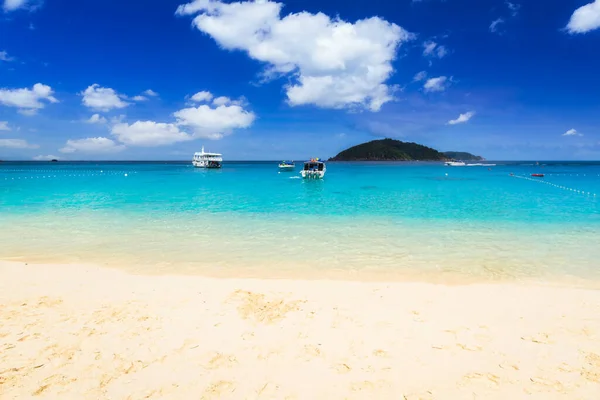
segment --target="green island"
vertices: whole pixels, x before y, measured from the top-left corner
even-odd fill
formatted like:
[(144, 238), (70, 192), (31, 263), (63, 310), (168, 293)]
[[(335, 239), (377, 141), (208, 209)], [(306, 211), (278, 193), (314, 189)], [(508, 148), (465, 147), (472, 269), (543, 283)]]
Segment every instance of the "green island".
[(455, 151), (443, 152), (438, 151), (432, 148), (411, 142), (404, 142), (397, 140), (387, 138), (385, 139), (375, 140), (357, 145), (349, 148), (341, 152), (334, 157), (330, 158), (329, 161), (446, 161), (452, 159), (467, 161), (480, 161), (484, 158), (465, 152), (457, 152)]

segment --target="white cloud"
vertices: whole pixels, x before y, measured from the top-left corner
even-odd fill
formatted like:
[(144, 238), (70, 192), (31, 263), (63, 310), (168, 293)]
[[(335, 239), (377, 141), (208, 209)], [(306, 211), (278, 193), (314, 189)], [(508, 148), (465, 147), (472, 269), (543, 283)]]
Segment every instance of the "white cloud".
[(444, 91), (446, 88), (446, 84), (448, 80), (449, 79), (445, 76), (439, 76), (441, 77), (432, 78), (428, 79), (425, 83), (423, 87), (425, 92), (437, 92)]
[(460, 114), (459, 117), (453, 120), (448, 121), (448, 125), (452, 125), (469, 122), (468, 121), (476, 114), (474, 111), (470, 111), (463, 114)]
[(569, 129), (569, 130), (565, 132), (562, 136), (584, 136), (580, 133), (575, 129)]
[(436, 51), (437, 57), (441, 59), (442, 58), (448, 54), (448, 51), (446, 47), (444, 46), (439, 46)]
[(9, 131), (11, 130), (8, 125), (8, 122), (6, 121), (0, 121), (0, 131)]
[(26, 140), (18, 139), (0, 139), (0, 147), (10, 148), (17, 149), (34, 149), (39, 148), (39, 146), (34, 144), (29, 144)]
[(499, 25), (505, 22), (502, 18), (498, 18), (491, 23), (489, 27), (490, 32), (494, 33), (498, 32), (498, 25)]
[(150, 89), (147, 90), (142, 93), (146, 95), (146, 96), (155, 97), (159, 96), (160, 95), (156, 92)]
[(94, 114), (87, 120), (84, 122), (91, 124), (103, 124), (107, 123), (107, 122), (106, 118), (98, 114)]
[(421, 71), (414, 75), (413, 81), (418, 82), (424, 80), (427, 76), (427, 72), (425, 71)]
[(35, 161), (50, 161), (54, 159), (58, 160), (62, 158), (57, 156), (51, 155), (40, 155), (33, 157), (34, 162)]
[(41, 5), (41, 0), (4, 0), (3, 8), (5, 12), (9, 12), (14, 11), (20, 9), (26, 9), (33, 10)]
[(141, 95), (137, 95), (132, 98), (132, 100), (137, 101), (146, 101), (149, 99), (146, 97)]
[(25, 115), (32, 115), (36, 113), (36, 111), (45, 107), (45, 103), (41, 101), (46, 101), (50, 103), (57, 103), (58, 101), (53, 95), (53, 91), (50, 86), (44, 85), (40, 83), (36, 83), (31, 89), (26, 88), (14, 89), (0, 89), (0, 104), (11, 107), (15, 107), (19, 109), (19, 112)]
[(214, 99), (213, 102), (214, 105), (219, 106), (230, 104), (232, 102), (231, 99), (225, 96), (221, 96)]
[(80, 94), (83, 96), (82, 102), (86, 107), (106, 112), (112, 109), (116, 109), (125, 108), (131, 104), (123, 100), (124, 96), (118, 94), (111, 88), (105, 88), (101, 87), (97, 84), (93, 84)]
[(134, 146), (149, 147), (167, 145), (178, 142), (192, 140), (192, 136), (180, 130), (175, 124), (159, 123), (152, 121), (138, 121), (130, 125), (126, 123), (121, 123), (114, 126), (111, 133), (116, 136), (119, 141), (128, 145)]
[(518, 15), (518, 13), (521, 7), (521, 5), (516, 3), (512, 3), (508, 1), (505, 2), (505, 3), (511, 12), (511, 14), (513, 17)]
[(195, 102), (206, 102), (210, 101), (213, 97), (213, 96), (210, 92), (206, 91), (201, 91), (194, 94), (191, 98), (191, 100)]
[[(173, 114), (176, 120), (171, 123), (167, 123), (151, 121), (137, 121), (132, 124), (115, 121), (111, 131), (117, 140), (125, 145), (146, 147), (161, 146), (200, 138), (219, 139), (237, 129), (249, 127), (254, 121), (256, 117), (252, 112), (245, 109), (245, 102), (243, 97), (236, 101), (224, 96), (214, 98), (213, 104), (202, 104), (197, 107), (190, 107), (179, 110)], [(201, 91), (192, 96), (191, 100), (198, 102), (205, 102), (213, 99), (213, 95), (206, 91)]]
[(123, 150), (127, 147), (118, 144), (112, 140), (104, 137), (98, 137), (94, 138), (89, 138), (73, 140), (68, 140), (65, 146), (59, 150), (62, 153), (73, 153), (77, 152), (86, 153), (115, 153)]
[(19, 113), (26, 116), (33, 116), (37, 114), (37, 109), (19, 109), (18, 112)]
[(214, 139), (219, 139), (228, 134), (235, 129), (250, 127), (256, 117), (254, 113), (246, 110), (241, 106), (237, 104), (232, 105), (221, 105), (214, 108), (208, 105), (202, 105), (195, 107), (186, 108), (173, 113), (177, 120), (177, 125), (184, 127), (189, 127), (193, 132), (194, 137)]
[(442, 45), (439, 45), (435, 42), (431, 41), (423, 42), (423, 55), (427, 57), (436, 57), (441, 59), (449, 53), (446, 47)]
[(583, 6), (575, 10), (571, 17), (569, 22), (566, 27), (567, 31), (572, 34), (581, 33), (585, 33), (600, 28), (600, 0), (595, 0), (594, 2)]
[(9, 62), (13, 61), (16, 59), (13, 57), (9, 56), (7, 52), (5, 51), (0, 51), (0, 61)]
[(403, 42), (413, 39), (413, 35), (397, 25), (377, 17), (368, 18), (351, 23), (319, 13), (300, 12), (281, 17), (282, 4), (267, 0), (226, 3), (220, 1), (195, 0), (187, 4), (178, 6), (177, 15), (197, 15), (194, 19), (194, 26), (211, 37), (222, 47), (228, 50), (243, 50), (252, 58), (266, 63), (265, 77), (292, 75), (295, 79), (285, 87), (288, 103), (292, 106), (311, 104), (325, 108), (361, 107), (377, 112), (383, 104), (392, 100), (395, 88), (385, 83), (394, 71), (392, 65), (397, 49)]

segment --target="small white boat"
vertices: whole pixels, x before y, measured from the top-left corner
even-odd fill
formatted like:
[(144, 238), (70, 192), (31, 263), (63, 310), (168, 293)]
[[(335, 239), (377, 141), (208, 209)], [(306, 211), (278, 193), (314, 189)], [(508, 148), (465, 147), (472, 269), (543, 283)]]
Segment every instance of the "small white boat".
[(323, 178), (326, 171), (326, 167), (325, 163), (319, 160), (319, 158), (315, 158), (308, 161), (304, 162), (304, 166), (302, 171), (300, 173), (303, 178), (308, 179), (319, 179)]
[(205, 168), (214, 169), (222, 167), (222, 154), (205, 152), (203, 146), (201, 152), (195, 152), (192, 162), (193, 166), (199, 168)]
[(444, 163), (446, 164), (444, 165), (449, 166), (466, 166), (466, 163), (465, 163), (461, 161), (448, 161)]
[(293, 161), (282, 161), (278, 166), (281, 171), (292, 171), (295, 169), (295, 165)]

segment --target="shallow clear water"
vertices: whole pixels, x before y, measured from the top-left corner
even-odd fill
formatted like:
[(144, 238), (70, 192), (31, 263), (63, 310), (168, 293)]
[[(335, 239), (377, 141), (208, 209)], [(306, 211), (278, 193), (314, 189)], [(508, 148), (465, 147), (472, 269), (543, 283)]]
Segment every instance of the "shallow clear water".
[[(439, 164), (329, 163), (325, 180), (299, 180), (299, 164), (295, 172), (278, 172), (277, 163), (225, 163), (223, 170), (200, 170), (186, 163), (62, 163), (0, 163), (0, 258), (39, 261), (83, 261), (119, 266), (143, 273), (206, 273), (283, 275), (370, 274), (380, 273), (427, 280), (566, 279), (574, 278), (598, 280), (600, 252), (600, 164), (585, 163), (549, 163), (539, 166), (529, 163), (511, 163), (488, 167), (446, 167)], [(545, 178), (530, 178), (531, 173), (545, 173)]]

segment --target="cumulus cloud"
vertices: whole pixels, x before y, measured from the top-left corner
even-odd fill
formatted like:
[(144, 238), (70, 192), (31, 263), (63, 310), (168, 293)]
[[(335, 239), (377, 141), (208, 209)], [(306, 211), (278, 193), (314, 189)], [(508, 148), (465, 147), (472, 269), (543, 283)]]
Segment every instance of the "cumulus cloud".
[(9, 62), (11, 62), (15, 60), (15, 58), (8, 55), (9, 54), (5, 51), (0, 51), (0, 61)]
[(575, 129), (569, 129), (569, 130), (565, 132), (562, 136), (584, 136), (580, 133)]
[(26, 140), (18, 139), (0, 139), (0, 147), (16, 149), (35, 149), (40, 147), (37, 145), (28, 143)]
[(445, 76), (441, 76), (439, 77), (431, 78), (426, 81), (423, 87), (425, 92), (440, 92), (445, 90), (447, 86), (448, 78)]
[(45, 104), (43, 101), (50, 103), (57, 103), (58, 101), (53, 95), (54, 93), (50, 86), (44, 85), (40, 83), (36, 83), (31, 89), (26, 88), (12, 89), (0, 88), (0, 104), (11, 107), (16, 107), (23, 115), (33, 115), (40, 109), (44, 108)]
[(124, 108), (130, 105), (130, 103), (124, 101), (125, 96), (117, 94), (114, 89), (101, 87), (97, 84), (93, 84), (80, 94), (83, 96), (82, 102), (86, 107), (97, 110), (106, 112), (112, 109), (119, 109)]
[(94, 114), (87, 120), (84, 122), (91, 124), (103, 124), (107, 123), (107, 122), (106, 118), (98, 114)]
[(319, 13), (300, 12), (281, 17), (282, 4), (270, 0), (226, 3), (219, 0), (196, 0), (178, 7), (177, 15), (195, 15), (193, 23), (196, 28), (210, 36), (224, 49), (245, 51), (251, 58), (266, 63), (265, 76), (270, 77), (289, 75), (293, 76), (293, 81), (285, 86), (287, 101), (291, 106), (310, 104), (325, 108), (358, 107), (378, 111), (383, 104), (392, 100), (395, 87), (385, 84), (393, 72), (392, 62), (395, 58), (397, 49), (403, 42), (413, 39), (413, 35), (397, 25), (377, 17), (359, 20), (351, 23)]
[(489, 27), (490, 32), (495, 33), (499, 32), (499, 25), (505, 22), (502, 18), (498, 18), (491, 23)]
[(35, 161), (50, 161), (54, 159), (58, 160), (62, 158), (52, 155), (39, 155), (32, 158)]
[(147, 96), (154, 97), (156, 97), (160, 95), (156, 92), (150, 89), (147, 90), (142, 93)]
[(600, 0), (595, 0), (595, 1), (586, 5), (582, 6), (574, 11), (566, 27), (567, 31), (572, 34), (585, 33), (600, 28)]
[(97, 137), (93, 138), (89, 138), (73, 140), (68, 140), (65, 146), (59, 150), (62, 153), (112, 153), (119, 152), (125, 149), (125, 146), (118, 144), (109, 138), (101, 137)]
[(132, 98), (132, 100), (140, 102), (138, 101), (146, 101), (149, 99), (146, 97), (141, 95), (137, 95)]
[(201, 91), (194, 94), (191, 98), (191, 100), (195, 102), (206, 102), (210, 101), (213, 97), (213, 96), (210, 92), (206, 91)]
[(164, 123), (159, 123), (152, 121), (138, 121), (130, 125), (126, 123), (119, 123), (112, 127), (111, 133), (116, 136), (117, 140), (127, 145), (135, 146), (148, 147), (167, 145), (184, 141), (193, 140), (192, 136), (184, 132), (180, 131), (178, 127), (174, 124)]
[(423, 55), (427, 57), (433, 57), (442, 58), (449, 53), (445, 46), (437, 44), (437, 43), (432, 41), (428, 41), (423, 44)]
[(214, 99), (213, 102), (214, 105), (219, 106), (230, 104), (232, 102), (231, 99), (225, 96), (221, 96)]
[(245, 110), (240, 104), (223, 105), (219, 105), (215, 107), (204, 104), (196, 107), (185, 108), (174, 113), (178, 126), (190, 128), (194, 137), (213, 139), (219, 139), (226, 135), (231, 133), (234, 129), (247, 128), (253, 123), (256, 117), (253, 112)]
[(463, 114), (460, 114), (459, 117), (453, 120), (448, 121), (448, 125), (452, 125), (469, 122), (468, 121), (476, 114), (474, 111), (470, 111)]
[(422, 81), (427, 77), (427, 72), (425, 71), (421, 71), (414, 75), (413, 81), (417, 82)]
[(8, 122), (6, 121), (0, 121), (0, 131), (9, 131), (11, 130), (8, 125)]

